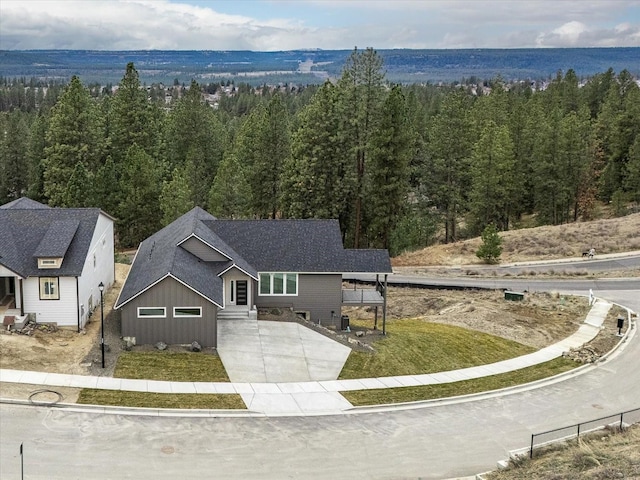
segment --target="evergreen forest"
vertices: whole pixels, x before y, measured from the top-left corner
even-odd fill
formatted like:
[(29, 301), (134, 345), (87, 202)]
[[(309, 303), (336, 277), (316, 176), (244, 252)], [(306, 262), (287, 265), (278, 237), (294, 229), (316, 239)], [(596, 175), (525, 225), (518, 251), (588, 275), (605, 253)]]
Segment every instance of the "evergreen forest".
[(534, 218), (537, 224), (559, 224), (591, 219), (599, 202), (623, 205), (640, 202), (640, 86), (628, 71), (615, 72), (611, 69), (582, 81), (572, 69), (561, 73), (544, 85), (527, 82), (505, 82), (499, 77), (477, 84), (392, 84), (386, 79), (383, 61), (374, 49), (354, 50), (348, 58), (338, 79), (318, 85), (251, 86), (247, 84), (175, 84), (169, 88), (143, 85), (133, 62), (127, 65), (119, 85), (84, 84), (76, 75), (67, 83), (21, 78), (0, 77), (0, 205), (25, 195), (54, 207), (99, 207), (116, 218), (119, 246), (132, 247), (196, 205), (221, 218), (338, 218), (347, 248), (388, 248), (392, 255), (440, 241), (451, 242), (480, 234), (490, 224), (500, 231), (517, 228), (523, 217)]

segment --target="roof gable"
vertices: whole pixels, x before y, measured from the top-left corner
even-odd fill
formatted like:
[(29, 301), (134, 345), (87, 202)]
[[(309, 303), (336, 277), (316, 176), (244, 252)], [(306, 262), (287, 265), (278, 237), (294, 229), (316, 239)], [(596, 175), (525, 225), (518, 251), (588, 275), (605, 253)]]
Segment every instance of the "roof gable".
[(387, 250), (344, 250), (338, 221), (317, 219), (297, 220), (218, 220), (200, 208), (196, 207), (141, 243), (116, 305), (118, 309), (165, 277), (170, 275), (218, 305), (223, 305), (223, 281), (221, 276), (230, 269), (236, 268), (254, 279), (258, 279), (258, 272), (338, 273), (346, 272), (387, 273), (392, 272)]
[(24, 278), (31, 276), (50, 275), (52, 270), (43, 270), (38, 268), (37, 258), (48, 257), (64, 258), (64, 262), (56, 271), (56, 275), (65, 276), (77, 276), (81, 275), (98, 219), (102, 212), (96, 208), (52, 208), (44, 206), (40, 208), (19, 208), (15, 203), (9, 208), (0, 208), (0, 264)]

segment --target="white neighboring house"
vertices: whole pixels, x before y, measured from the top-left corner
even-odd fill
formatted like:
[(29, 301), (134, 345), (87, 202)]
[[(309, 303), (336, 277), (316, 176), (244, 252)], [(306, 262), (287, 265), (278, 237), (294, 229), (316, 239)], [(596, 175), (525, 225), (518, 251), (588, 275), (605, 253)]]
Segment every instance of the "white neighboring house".
[(53, 323), (60, 327), (71, 327), (79, 330), (85, 326), (92, 311), (100, 305), (99, 283), (103, 283), (105, 291), (113, 284), (115, 275), (114, 252), (114, 218), (97, 208), (52, 208), (27, 198), (21, 198), (0, 207), (0, 320), (6, 329), (13, 321), (18, 329), (29, 317), (40, 323)]

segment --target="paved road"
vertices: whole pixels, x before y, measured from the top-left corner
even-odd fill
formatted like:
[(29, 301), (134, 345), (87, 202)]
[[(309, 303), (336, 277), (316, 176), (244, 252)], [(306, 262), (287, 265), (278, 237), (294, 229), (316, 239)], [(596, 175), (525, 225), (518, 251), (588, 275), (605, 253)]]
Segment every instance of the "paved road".
[[(25, 479), (104, 479), (137, 478), (171, 479), (199, 476), (236, 479), (327, 478), (336, 479), (445, 478), (468, 475), (495, 468), (496, 461), (506, 457), (508, 451), (527, 446), (530, 434), (639, 407), (640, 391), (640, 342), (636, 335), (610, 362), (590, 369), (587, 373), (545, 387), (463, 403), (437, 403), (411, 409), (353, 415), (275, 418), (162, 418), (88, 414), (53, 409), (0, 405), (0, 479), (19, 478), (20, 464), (18, 449), (22, 441), (25, 447)], [(619, 288), (595, 293), (640, 311), (640, 295), (635, 286), (627, 290)]]

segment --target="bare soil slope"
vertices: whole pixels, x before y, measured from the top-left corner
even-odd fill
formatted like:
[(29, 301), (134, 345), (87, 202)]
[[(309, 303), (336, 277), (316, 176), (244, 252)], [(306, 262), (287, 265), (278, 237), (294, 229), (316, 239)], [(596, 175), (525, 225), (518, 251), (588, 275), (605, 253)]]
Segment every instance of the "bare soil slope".
[[(500, 259), (502, 263), (556, 259), (570, 257), (580, 257), (583, 252), (593, 247), (597, 254), (613, 253), (640, 250), (640, 212), (623, 217), (568, 224), (556, 226), (544, 226), (533, 228), (509, 231), (499, 233), (503, 240), (503, 252)], [(442, 266), (469, 265), (481, 263), (475, 254), (481, 243), (480, 237), (444, 245), (436, 245), (395, 257), (392, 261), (393, 266)]]

